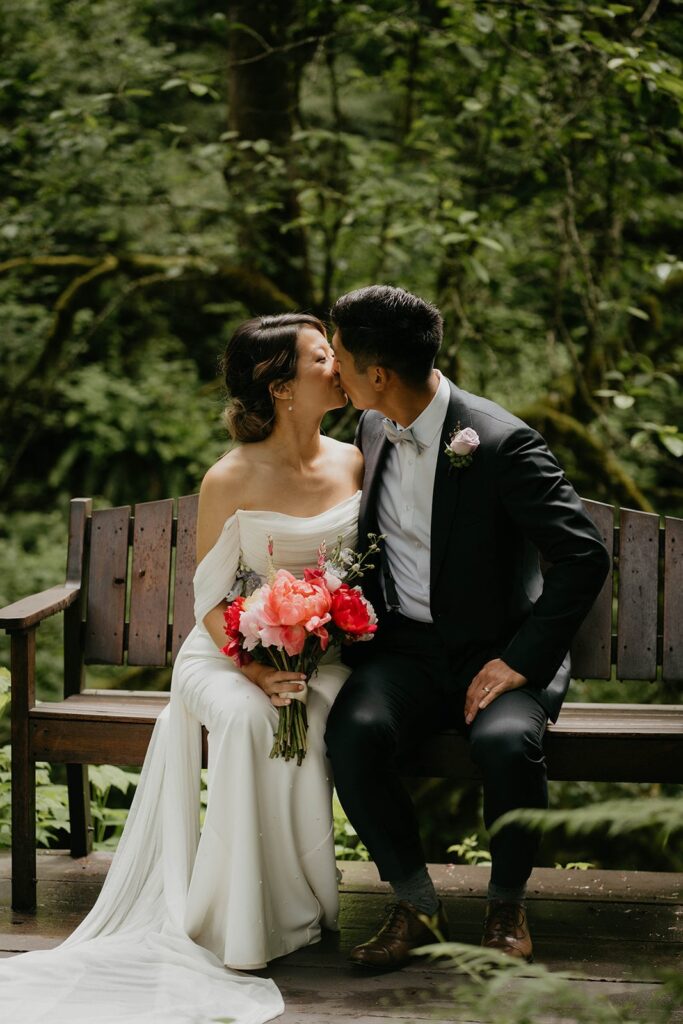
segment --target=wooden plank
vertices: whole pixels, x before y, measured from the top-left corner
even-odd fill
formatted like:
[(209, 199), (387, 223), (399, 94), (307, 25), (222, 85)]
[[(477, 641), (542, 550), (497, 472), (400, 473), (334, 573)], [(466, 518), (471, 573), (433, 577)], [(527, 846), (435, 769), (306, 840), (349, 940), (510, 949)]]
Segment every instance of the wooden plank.
[(11, 604), (0, 610), (0, 628), (10, 631), (24, 630), (37, 625), (46, 618), (63, 610), (76, 601), (79, 596), (79, 588), (69, 583), (53, 587), (41, 592), (29, 596)]
[(653, 514), (622, 509), (620, 523), (619, 577), (617, 639), (617, 677), (622, 680), (637, 679), (655, 680), (657, 667), (657, 601), (659, 517)]
[(673, 736), (683, 736), (683, 705), (613, 704), (597, 704), (573, 702), (565, 702), (562, 708), (556, 724), (549, 723), (548, 734), (587, 738), (593, 736), (597, 738), (612, 734), (622, 736), (626, 739), (646, 735), (659, 736), (666, 734)]
[(84, 605), (82, 584), (84, 575), (85, 557), (91, 519), (92, 505), (91, 499), (78, 498), (70, 501), (69, 535), (67, 555), (67, 582), (79, 587), (79, 597), (64, 613), (64, 697), (80, 692), (84, 684), (82, 634), (82, 624)]
[[(103, 716), (100, 720), (67, 720), (31, 719), (31, 739), (36, 759), (59, 763), (82, 764), (112, 764), (122, 766), (139, 766), (143, 765), (153, 728), (151, 724), (132, 720), (114, 723)], [(207, 731), (202, 725), (202, 767), (207, 767)]]
[[(683, 872), (655, 872), (589, 869), (585, 871), (535, 867), (528, 882), (528, 900), (566, 900), (629, 904), (657, 904), (662, 902), (683, 907)], [(430, 863), (428, 867), (429, 874), (440, 895), (463, 899), (481, 899), (486, 897), (489, 874), (486, 866)], [(390, 893), (389, 882), (381, 880), (375, 862), (337, 861), (341, 873), (340, 892)], [(46, 877), (47, 866), (41, 863), (45, 858), (41, 852), (38, 871), (39, 878)]]
[(93, 511), (92, 517), (86, 624), (85, 629), (85, 663), (122, 664), (123, 658), (124, 626), (130, 505), (118, 508)]
[(663, 631), (663, 680), (668, 681), (683, 682), (683, 519), (665, 517), (665, 524)]
[(173, 508), (173, 499), (136, 504), (135, 511), (128, 640), (128, 665), (164, 666), (166, 659)]
[(154, 724), (157, 717), (168, 703), (170, 694), (166, 692), (153, 691), (133, 694), (123, 691), (109, 691), (96, 696), (89, 690), (61, 701), (49, 701), (37, 702), (32, 711), (32, 718), (45, 720), (64, 719), (98, 720), (105, 719), (113, 722), (120, 721), (133, 721)]
[[(572, 900), (640, 905), (661, 903), (683, 905), (683, 873), (592, 869), (583, 871), (536, 867), (529, 881), (529, 899)], [(64, 849), (40, 849), (37, 854), (37, 882), (102, 884), (111, 865), (114, 855), (112, 851), (98, 850), (76, 860)], [(481, 899), (486, 897), (488, 879), (487, 867), (458, 864), (429, 863), (428, 869), (437, 891), (442, 895), (460, 899)], [(372, 862), (342, 860), (336, 863), (342, 877), (339, 886), (341, 893), (361, 892), (390, 894), (389, 883), (380, 879), (376, 865)], [(6, 849), (0, 852), (0, 880), (11, 878), (11, 855)]]
[(198, 494), (179, 497), (178, 502), (173, 610), (172, 643), (172, 662), (174, 662), (181, 645), (195, 624), (193, 579), (196, 566), (196, 528), (198, 504)]
[[(549, 726), (545, 744), (550, 777), (557, 780), (683, 782), (683, 705), (611, 705), (566, 703), (555, 725)], [(130, 694), (125, 691), (100, 691), (96, 694), (87, 691), (61, 702), (40, 702), (30, 713), (37, 755), (47, 760), (63, 758), (66, 750), (76, 751), (81, 741), (89, 752), (97, 749), (97, 743), (104, 743), (110, 757), (120, 756), (119, 764), (142, 764), (156, 718), (168, 702), (169, 694), (159, 692)], [(470, 758), (467, 741), (453, 729), (434, 734), (427, 743), (404, 756), (401, 761), (403, 775), (476, 780), (480, 777)], [(118, 742), (125, 743), (126, 756), (117, 754)], [(83, 750), (76, 760), (92, 763)], [(98, 739), (88, 737), (89, 728), (97, 728)]]
[[(611, 674), (612, 594), (613, 586), (613, 565), (592, 608), (576, 635), (571, 647), (571, 671), (574, 678), (587, 679), (610, 678)], [(614, 510), (611, 505), (583, 499), (584, 507), (596, 525), (612, 559), (614, 542)]]

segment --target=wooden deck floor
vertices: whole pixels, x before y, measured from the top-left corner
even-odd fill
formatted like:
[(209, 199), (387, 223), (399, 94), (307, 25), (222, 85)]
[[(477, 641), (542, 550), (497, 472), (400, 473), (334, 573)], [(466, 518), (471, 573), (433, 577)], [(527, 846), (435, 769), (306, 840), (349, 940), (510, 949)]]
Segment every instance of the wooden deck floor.
[[(536, 870), (529, 886), (529, 916), (538, 961), (551, 969), (571, 972), (596, 1000), (633, 1005), (638, 1021), (638, 1007), (651, 1006), (662, 994), (658, 973), (663, 968), (683, 969), (683, 874)], [(463, 980), (438, 965), (414, 963), (400, 972), (387, 975), (362, 974), (344, 960), (351, 946), (372, 934), (389, 897), (388, 887), (379, 880), (373, 865), (341, 862), (341, 933), (325, 933), (322, 942), (275, 961), (263, 974), (274, 979), (283, 993), (286, 1009), (280, 1024), (330, 1024), (348, 1020), (360, 1024), (388, 1024), (393, 1021), (471, 1022), (477, 1018), (460, 1016), (453, 1008), (447, 989)], [(10, 909), (10, 853), (0, 854), (0, 957), (57, 945), (77, 925), (95, 901), (112, 856), (101, 852), (76, 861), (58, 850), (38, 853), (38, 912), (34, 915), (17, 914)], [(453, 940), (478, 944), (485, 903), (486, 869), (434, 864), (429, 869), (446, 904)], [(673, 1011), (670, 1021), (683, 1024), (683, 1008)]]

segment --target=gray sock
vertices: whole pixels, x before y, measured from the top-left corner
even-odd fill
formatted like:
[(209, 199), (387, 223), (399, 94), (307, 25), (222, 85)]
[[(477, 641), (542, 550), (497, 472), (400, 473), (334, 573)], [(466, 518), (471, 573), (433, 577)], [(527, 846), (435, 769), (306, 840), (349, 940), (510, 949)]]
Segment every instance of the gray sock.
[(400, 881), (390, 881), (392, 888), (398, 900), (405, 900), (411, 903), (419, 910), (432, 916), (438, 908), (439, 901), (432, 881), (425, 866), (423, 866), (407, 878)]
[(527, 887), (525, 883), (517, 887), (506, 887), (500, 886), (493, 882), (489, 882), (487, 896), (487, 900), (503, 900), (507, 902), (516, 902), (524, 905)]

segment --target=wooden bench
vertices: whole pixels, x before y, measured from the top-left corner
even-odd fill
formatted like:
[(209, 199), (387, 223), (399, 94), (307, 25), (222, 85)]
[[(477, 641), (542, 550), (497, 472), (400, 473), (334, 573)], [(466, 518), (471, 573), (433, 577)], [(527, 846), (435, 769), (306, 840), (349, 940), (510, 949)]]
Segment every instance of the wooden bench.
[[(196, 495), (148, 503), (93, 511), (90, 498), (71, 501), (66, 582), (0, 610), (0, 624), (11, 636), (12, 706), (12, 908), (23, 911), (36, 910), (35, 761), (66, 763), (73, 857), (86, 856), (92, 843), (87, 764), (142, 765), (156, 718), (168, 701), (168, 693), (83, 689), (85, 664), (163, 666), (173, 659), (194, 623), (192, 581), (195, 565)], [(613, 557), (613, 569), (573, 645), (573, 677), (581, 678), (683, 682), (683, 520), (621, 509), (617, 526), (612, 506), (586, 500), (586, 508), (598, 526)], [(552, 779), (604, 781), (683, 782), (683, 706), (647, 704), (569, 704), (546, 735), (548, 769)], [(35, 700), (35, 638), (39, 622), (58, 612), (64, 612), (64, 699), (44, 702)], [(477, 779), (465, 742), (455, 731), (444, 731), (404, 761), (405, 775)], [(617, 600), (616, 632), (613, 628), (613, 592)]]

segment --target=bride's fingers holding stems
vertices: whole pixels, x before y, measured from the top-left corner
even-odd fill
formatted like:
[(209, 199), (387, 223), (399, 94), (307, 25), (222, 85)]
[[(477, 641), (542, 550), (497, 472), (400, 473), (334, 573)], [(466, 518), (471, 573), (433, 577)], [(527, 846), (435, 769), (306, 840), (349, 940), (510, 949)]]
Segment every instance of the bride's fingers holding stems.
[(299, 672), (291, 672), (272, 669), (267, 666), (259, 665), (257, 670), (252, 669), (248, 676), (270, 697), (272, 704), (276, 707), (281, 707), (290, 704), (292, 698), (283, 695), (295, 690), (300, 691), (304, 689), (306, 675)]

